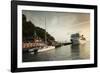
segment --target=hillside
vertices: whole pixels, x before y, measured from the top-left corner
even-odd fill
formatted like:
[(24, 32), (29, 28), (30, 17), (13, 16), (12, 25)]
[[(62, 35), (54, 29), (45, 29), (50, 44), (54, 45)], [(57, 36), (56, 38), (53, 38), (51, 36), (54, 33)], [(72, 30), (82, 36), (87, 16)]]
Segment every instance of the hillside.
[(25, 15), (23, 13), (22, 18), (22, 28), (23, 26), (22, 30), (23, 38), (31, 37), (35, 37), (34, 31), (35, 33), (36, 31), (36, 35), (42, 39), (44, 42), (45, 38), (45, 33), (47, 37), (47, 42), (51, 43), (49, 42), (51, 41), (55, 41), (54, 37), (49, 34), (49, 33), (45, 31), (45, 29), (38, 27), (33, 23), (30, 21), (26, 21), (27, 19)]

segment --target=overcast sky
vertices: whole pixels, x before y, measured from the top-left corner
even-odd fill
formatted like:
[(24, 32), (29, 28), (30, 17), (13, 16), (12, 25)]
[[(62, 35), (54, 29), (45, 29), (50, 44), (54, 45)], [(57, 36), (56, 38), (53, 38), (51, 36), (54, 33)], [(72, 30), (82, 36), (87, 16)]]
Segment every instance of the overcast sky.
[[(27, 18), (27, 21), (31, 21), (33, 23), (37, 26), (45, 29), (45, 20), (46, 22), (46, 24), (47, 32), (51, 35), (57, 40), (55, 41), (61, 41), (70, 40), (70, 38), (71, 34), (79, 32), (79, 33), (84, 35), (89, 41), (90, 37), (90, 14), (88, 13), (79, 13), (63, 12), (50, 12), (38, 11), (34, 11), (24, 10), (23, 9), (22, 14), (25, 14)], [(46, 17), (46, 20), (45, 19)]]

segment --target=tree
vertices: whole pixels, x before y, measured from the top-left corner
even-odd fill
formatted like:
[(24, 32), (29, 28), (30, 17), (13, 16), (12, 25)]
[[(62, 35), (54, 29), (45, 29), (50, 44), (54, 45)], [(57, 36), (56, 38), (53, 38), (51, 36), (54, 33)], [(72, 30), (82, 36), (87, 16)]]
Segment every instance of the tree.
[(51, 36), (47, 31), (46, 33), (45, 29), (35, 26), (34, 23), (33, 23), (30, 21), (26, 21), (26, 19), (27, 19), (25, 15), (23, 13), (22, 18), (22, 25), (23, 29), (22, 27), (23, 38), (32, 37), (36, 36), (35, 35), (34, 33), (36, 32), (37, 36), (40, 37), (44, 42), (45, 38), (45, 31), (47, 36), (47, 40), (49, 43), (50, 40), (54, 41), (55, 40), (53, 36)]

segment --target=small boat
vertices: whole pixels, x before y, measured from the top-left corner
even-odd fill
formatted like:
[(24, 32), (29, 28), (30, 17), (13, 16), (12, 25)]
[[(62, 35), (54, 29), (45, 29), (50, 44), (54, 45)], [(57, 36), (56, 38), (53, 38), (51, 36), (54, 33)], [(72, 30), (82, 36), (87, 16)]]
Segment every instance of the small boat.
[(80, 36), (79, 42), (81, 43), (79, 44), (85, 44), (87, 42), (85, 37), (83, 36), (84, 35)]

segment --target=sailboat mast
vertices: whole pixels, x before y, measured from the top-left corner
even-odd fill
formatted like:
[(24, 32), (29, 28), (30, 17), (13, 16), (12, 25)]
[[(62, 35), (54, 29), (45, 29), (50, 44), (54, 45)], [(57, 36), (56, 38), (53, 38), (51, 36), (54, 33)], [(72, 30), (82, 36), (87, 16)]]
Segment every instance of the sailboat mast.
[(45, 17), (45, 45), (47, 43), (47, 39), (46, 30), (46, 15)]

